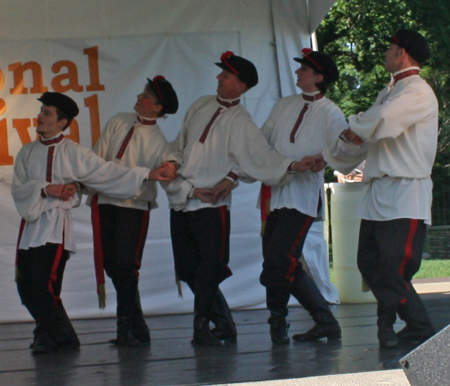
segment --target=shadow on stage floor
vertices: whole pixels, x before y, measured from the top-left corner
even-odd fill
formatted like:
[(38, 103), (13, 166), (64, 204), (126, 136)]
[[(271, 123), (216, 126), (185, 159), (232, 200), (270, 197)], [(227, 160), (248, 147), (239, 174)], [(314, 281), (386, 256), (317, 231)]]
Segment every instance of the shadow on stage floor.
[[(73, 323), (81, 341), (81, 350), (74, 352), (57, 352), (45, 355), (33, 356), (29, 347), (32, 335), (33, 323), (0, 324), (0, 385), (28, 386), (111, 385), (127, 386), (142, 385), (180, 385), (217, 384), (284, 379), (381, 370), (395, 368), (399, 358), (415, 347), (404, 347), (400, 349), (380, 350), (377, 343), (375, 321), (375, 304), (331, 306), (343, 329), (343, 342), (329, 342), (325, 340), (311, 343), (291, 343), (285, 346), (272, 346), (268, 332), (267, 310), (235, 311), (234, 315), (239, 334), (237, 343), (217, 348), (197, 348), (190, 345), (192, 333), (192, 315), (179, 315), (147, 317), (147, 321), (152, 331), (152, 343), (149, 347), (129, 348), (116, 348), (107, 342), (115, 336), (115, 319), (77, 320)], [(450, 323), (450, 294), (421, 295), (438, 331)], [(301, 307), (292, 307), (288, 319), (290, 326), (289, 334), (305, 331), (313, 325), (306, 312)], [(404, 322), (398, 321), (395, 328), (401, 329)]]

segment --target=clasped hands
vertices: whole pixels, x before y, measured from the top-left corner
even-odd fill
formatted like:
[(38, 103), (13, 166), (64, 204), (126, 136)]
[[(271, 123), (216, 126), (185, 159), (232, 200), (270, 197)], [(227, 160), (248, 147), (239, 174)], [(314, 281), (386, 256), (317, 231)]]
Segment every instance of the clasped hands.
[[(216, 204), (220, 200), (224, 200), (230, 193), (234, 186), (234, 182), (226, 178), (225, 178), (217, 184), (214, 188), (195, 188), (193, 192), (194, 197), (204, 202)], [(291, 169), (298, 172), (303, 172), (309, 170), (313, 172), (318, 172), (324, 169), (328, 165), (321, 154), (317, 154), (312, 156), (306, 156), (300, 161), (294, 162)]]
[(312, 156), (305, 156), (301, 161), (297, 161), (293, 163), (291, 167), (293, 171), (300, 172), (304, 172), (311, 169), (311, 172), (320, 172), (326, 167), (327, 163), (323, 158), (322, 154), (317, 154)]
[(215, 204), (220, 200), (224, 200), (230, 193), (234, 186), (234, 182), (224, 177), (214, 188), (195, 188), (193, 192), (193, 196), (198, 199), (204, 202)]
[(348, 128), (341, 133), (341, 136), (345, 136), (346, 139), (350, 142), (356, 145), (362, 145), (364, 142), (364, 140), (356, 134), (349, 128)]
[(150, 171), (148, 178), (149, 180), (160, 181), (169, 181), (173, 180), (176, 176), (177, 169), (178, 169), (177, 165), (174, 162), (166, 161), (161, 164), (162, 165)]
[(74, 183), (70, 183), (66, 184), (51, 184), (46, 186), (45, 188), (45, 192), (48, 196), (66, 201), (70, 200), (70, 199), (78, 190), (78, 186)]

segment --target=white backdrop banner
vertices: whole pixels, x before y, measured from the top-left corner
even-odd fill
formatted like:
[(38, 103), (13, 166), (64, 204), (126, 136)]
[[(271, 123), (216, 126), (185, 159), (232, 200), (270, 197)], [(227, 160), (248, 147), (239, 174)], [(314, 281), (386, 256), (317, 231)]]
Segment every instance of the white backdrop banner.
[[(309, 14), (324, 15), (332, 0), (288, 0), (283, 2), (272, 0), (230, 0), (226, 2), (197, 0), (141, 0), (137, 3), (126, 0), (78, 0), (58, 0), (44, 1), (18, 0), (2, 4), (2, 15), (0, 48), (0, 322), (31, 320), (21, 303), (14, 282), (14, 265), (17, 235), (20, 221), (10, 193), (14, 159), (23, 144), (35, 139), (35, 120), (41, 105), (36, 99), (45, 91), (61, 91), (72, 97), (80, 106), (80, 113), (66, 134), (86, 147), (92, 147), (106, 121), (117, 112), (132, 111), (138, 93), (142, 91), (148, 77), (163, 75), (172, 83), (178, 94), (180, 106), (177, 114), (159, 122), (168, 140), (173, 140), (179, 131), (186, 110), (199, 96), (216, 93), (216, 77), (220, 70), (215, 64), (223, 52), (230, 50), (253, 61), (258, 69), (260, 82), (241, 99), (258, 125), (262, 125), (274, 104), (280, 97), (298, 92), (294, 85), (296, 64), (292, 59), (309, 43)], [(233, 192), (233, 206), (231, 212), (231, 269), (235, 274), (220, 285), (232, 308), (265, 307), (265, 292), (259, 281), (262, 260), (259, 233), (259, 214), (255, 207), (260, 184), (242, 185)], [(158, 200), (160, 208), (151, 212), (150, 229), (146, 244), (140, 278), (141, 297), (145, 314), (192, 312), (194, 300), (188, 288), (184, 286), (184, 298), (178, 298), (174, 277), (166, 194), (161, 189)], [(92, 236), (89, 208), (84, 204), (73, 211), (78, 251), (68, 262), (63, 286), (62, 297), (71, 318), (111, 316), (115, 314), (115, 295), (111, 282), (107, 280), (107, 308), (101, 312), (98, 308), (92, 252)]]
[[(112, 115), (120, 111), (132, 111), (138, 93), (142, 91), (147, 78), (162, 74), (172, 83), (180, 99), (180, 113), (161, 121), (160, 125), (169, 140), (174, 139), (180, 128), (184, 113), (189, 105), (201, 95), (214, 94), (216, 90), (215, 76), (221, 71), (214, 64), (226, 49), (239, 54), (239, 34), (235, 32), (219, 33), (188, 33), (176, 35), (156, 34), (122, 38), (66, 39), (62, 41), (44, 40), (0, 43), (2, 55), (0, 61), (0, 212), (2, 228), (0, 238), (0, 321), (29, 320), (29, 315), (21, 305), (14, 283), (14, 266), (17, 235), (20, 219), (15, 209), (10, 190), (14, 159), (23, 144), (35, 139), (36, 118), (41, 105), (37, 99), (44, 91), (59, 91), (71, 96), (79, 105), (80, 113), (66, 133), (69, 137), (87, 147), (91, 147), (100, 135), (101, 128)], [(232, 307), (263, 306), (264, 293), (258, 282), (260, 259), (260, 243), (258, 235), (258, 215), (255, 205), (258, 186), (237, 188), (234, 199), (238, 209), (232, 213), (232, 270), (236, 273), (221, 286), (228, 296)], [(164, 191), (160, 190), (159, 199), (160, 209), (152, 211), (149, 236), (146, 245), (140, 284), (144, 310), (147, 314), (187, 312), (192, 311), (192, 296), (186, 286), (183, 299), (178, 297), (175, 283), (169, 229), (167, 202)], [(67, 266), (62, 296), (71, 317), (97, 317), (115, 315), (115, 295), (111, 284), (107, 283), (107, 308), (101, 312), (97, 307), (92, 251), (92, 236), (89, 207), (83, 205), (73, 211), (75, 224), (78, 253), (72, 257)], [(258, 109), (258, 100), (249, 102), (254, 109)], [(267, 110), (263, 100), (261, 109)], [(248, 212), (241, 212), (243, 204)]]

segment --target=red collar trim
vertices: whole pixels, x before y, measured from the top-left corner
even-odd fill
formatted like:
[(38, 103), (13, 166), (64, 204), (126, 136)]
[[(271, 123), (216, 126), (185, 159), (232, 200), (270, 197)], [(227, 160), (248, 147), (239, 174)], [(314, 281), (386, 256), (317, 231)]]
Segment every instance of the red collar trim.
[(394, 76), (394, 83), (398, 82), (398, 81), (413, 75), (419, 75), (419, 70), (415, 69), (413, 69), (401, 73)]
[(144, 119), (138, 116), (137, 115), (137, 119), (139, 122), (140, 123), (144, 125), (155, 125), (157, 121), (156, 119)]
[(324, 94), (320, 93), (313, 95), (314, 96), (307, 95), (303, 93), (303, 99), (310, 102), (315, 102), (313, 101), (318, 100), (324, 97)]
[(221, 105), (227, 108), (229, 108), (238, 105), (240, 103), (240, 99), (238, 99), (232, 102), (227, 102), (220, 100), (217, 96), (217, 102)]
[(62, 133), (59, 137), (47, 140), (46, 140), (41, 137), (39, 137), (39, 140), (43, 145), (48, 146), (61, 142), (65, 137)]

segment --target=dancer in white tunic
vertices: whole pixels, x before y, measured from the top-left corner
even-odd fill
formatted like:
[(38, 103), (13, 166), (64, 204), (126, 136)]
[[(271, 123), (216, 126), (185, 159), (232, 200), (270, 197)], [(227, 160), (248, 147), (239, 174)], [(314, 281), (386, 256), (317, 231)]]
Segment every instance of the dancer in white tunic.
[(72, 222), (71, 209), (80, 204), (79, 188), (82, 183), (88, 188), (110, 194), (120, 198), (129, 198), (138, 194), (144, 181), (148, 179), (168, 179), (168, 171), (163, 168), (157, 168), (151, 171), (146, 168), (129, 169), (112, 163), (108, 163), (88, 149), (83, 147), (64, 137), (62, 131), (66, 129), (79, 110), (76, 104), (71, 98), (59, 93), (45, 92), (39, 100), (43, 103), (38, 119), (37, 132), (41, 138), (23, 146), (16, 158), (12, 188), (12, 194), (18, 211), (22, 218), (18, 243), (16, 278), (19, 294), (23, 303), (36, 321), (35, 338), (32, 347), (34, 353), (45, 353), (58, 348), (79, 348), (79, 341), (61, 302), (60, 295), (64, 269), (70, 253), (76, 253)]
[[(173, 144), (174, 150), (165, 159), (179, 163), (178, 176), (167, 188), (171, 212), (171, 230), (176, 272), (179, 279), (186, 282), (195, 294), (194, 344), (214, 346), (221, 344), (220, 340), (235, 340), (237, 332), (228, 306), (219, 288), (219, 284), (232, 274), (228, 266), (229, 256), (229, 239), (231, 192), (238, 177), (237, 165), (248, 175), (269, 184), (275, 184), (288, 177), (289, 168), (300, 171), (309, 167), (315, 162), (311, 160), (296, 162), (294, 158), (285, 158), (271, 148), (245, 108), (240, 103), (240, 96), (258, 83), (256, 67), (248, 60), (227, 51), (216, 64), (223, 70), (218, 76), (217, 96), (203, 96), (188, 109), (181, 132)], [(210, 320), (217, 326), (212, 332), (209, 325)]]
[[(289, 344), (286, 319), (288, 312), (287, 305), (291, 294), (309, 312), (316, 324), (308, 333), (294, 335), (293, 339), (299, 341), (308, 341), (322, 338), (341, 339), (341, 329), (316, 285), (306, 273), (299, 261), (302, 253), (304, 242), (313, 221), (323, 219), (324, 185), (323, 169), (327, 163), (323, 162), (321, 166), (303, 173), (296, 173), (288, 184), (271, 186), (261, 185), (260, 204), (262, 219), (265, 224), (263, 231), (263, 270), (260, 278), (261, 284), (265, 286), (267, 306), (271, 314), (269, 319), (271, 339), (274, 344)], [(324, 96), (329, 85), (340, 77), (337, 68), (332, 58), (321, 52), (304, 49), (302, 58), (294, 58), (302, 65), (297, 71), (297, 85), (304, 93), (281, 99), (274, 107), (262, 128), (263, 133), (273, 147), (285, 156), (301, 159), (308, 157), (323, 160), (322, 153), (326, 149), (333, 154), (341, 154), (344, 159), (347, 151), (351, 154), (357, 150), (354, 146), (346, 146), (338, 141), (339, 136), (348, 126), (342, 111), (330, 100)]]
[[(138, 286), (139, 274), (150, 218), (150, 211), (157, 208), (157, 186), (155, 181), (149, 181), (139, 195), (133, 199), (119, 199), (100, 193), (91, 202), (95, 245), (94, 249), (100, 300), (104, 299), (104, 270), (111, 279), (116, 290), (117, 298), (117, 338), (111, 342), (123, 346), (137, 346), (141, 343), (150, 343), (150, 332), (143, 315)], [(167, 142), (157, 123), (157, 119), (176, 112), (178, 108), (177, 96), (171, 84), (160, 74), (147, 82), (142, 93), (138, 95), (134, 109), (137, 113), (120, 113), (111, 118), (106, 125), (93, 151), (106, 160), (128, 167), (141, 166), (151, 168), (161, 165), (163, 152), (166, 150)]]
[[(392, 82), (380, 92), (374, 104), (369, 110), (349, 118), (350, 129), (345, 132), (345, 137), (356, 144), (365, 141), (369, 144), (363, 178), (364, 186), (357, 213), (362, 218), (360, 232), (358, 254), (358, 267), (378, 302), (378, 338), (381, 348), (396, 348), (400, 342), (423, 341), (433, 335), (434, 329), (423, 304), (411, 283), (412, 277), (420, 268), (426, 225), (431, 223), (432, 184), (431, 173), (436, 152), (438, 129), (438, 103), (433, 90), (419, 75), (420, 66), (432, 56), (424, 37), (414, 30), (401, 29), (394, 36), (386, 38), (391, 44), (385, 55), (385, 70), (393, 74)], [(393, 327), (397, 315), (406, 322), (406, 327), (396, 334)]]

